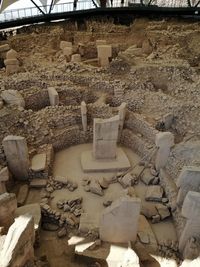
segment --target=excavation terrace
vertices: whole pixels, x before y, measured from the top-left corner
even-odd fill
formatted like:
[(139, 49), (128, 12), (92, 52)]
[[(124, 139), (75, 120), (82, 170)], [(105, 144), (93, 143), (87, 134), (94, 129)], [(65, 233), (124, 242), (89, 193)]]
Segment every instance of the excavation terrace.
[(100, 266), (191, 267), (200, 265), (200, 143), (199, 138), (200, 128), (199, 117), (200, 99), (199, 95), (200, 41), (199, 22), (170, 19), (152, 20), (145, 18), (136, 18), (130, 26), (117, 25), (111, 20), (87, 19), (81, 24), (71, 21), (22, 27), (16, 30), (4, 32), (4, 40), (0, 41), (0, 239), (0, 267), (50, 266), (55, 267)]

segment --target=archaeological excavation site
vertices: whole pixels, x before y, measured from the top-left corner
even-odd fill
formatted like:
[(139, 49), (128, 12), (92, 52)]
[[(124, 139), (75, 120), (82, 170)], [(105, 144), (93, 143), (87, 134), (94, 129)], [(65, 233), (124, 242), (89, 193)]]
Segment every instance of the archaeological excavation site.
[[(200, 267), (200, 22), (192, 17), (148, 16), (126, 16), (124, 12), (120, 19), (110, 16), (90, 16), (79, 19), (77, 14), (75, 18), (10, 27), (0, 30), (0, 267)], [(118, 7), (123, 10), (129, 7)], [(75, 14), (80, 11), (69, 11)]]

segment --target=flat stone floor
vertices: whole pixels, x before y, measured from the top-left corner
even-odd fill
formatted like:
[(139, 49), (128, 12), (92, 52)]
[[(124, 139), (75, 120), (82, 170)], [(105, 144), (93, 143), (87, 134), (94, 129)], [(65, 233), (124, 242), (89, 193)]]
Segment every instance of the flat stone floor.
[[(122, 187), (119, 183), (111, 184), (108, 189), (104, 190), (104, 196), (99, 196), (90, 192), (85, 192), (83, 187), (81, 184), (83, 177), (99, 178), (101, 177), (110, 178), (116, 173), (92, 173), (86, 174), (82, 171), (80, 158), (81, 154), (84, 150), (90, 150), (93, 146), (90, 144), (84, 144), (80, 145), (74, 146), (56, 153), (55, 158), (53, 172), (54, 176), (63, 176), (78, 183), (78, 188), (73, 192), (71, 192), (67, 189), (55, 190), (52, 195), (54, 196), (51, 203), (52, 208), (56, 208), (56, 204), (59, 199), (70, 199), (79, 196), (83, 198), (83, 210), (93, 216), (98, 216), (104, 208), (103, 202), (110, 194), (116, 198), (122, 195), (124, 189)], [(80, 266), (91, 266), (83, 262), (79, 263), (75, 262), (73, 258), (73, 246), (69, 246), (67, 239), (67, 237), (63, 239), (58, 239), (55, 232), (51, 232), (41, 231), (41, 244), (40, 248), (36, 250), (38, 256), (46, 254), (52, 266), (62, 267), (69, 266), (73, 267)], [(160, 223), (152, 224), (151, 225), (157, 239), (158, 240), (162, 240), (171, 239), (175, 240), (177, 239), (175, 230), (171, 219), (168, 219)], [(142, 202), (145, 201), (145, 194), (147, 186), (140, 182), (134, 188), (137, 195), (141, 198)], [(140, 159), (132, 150), (123, 147), (124, 152), (126, 153), (133, 167)], [(37, 202), (39, 190), (35, 189), (31, 189), (27, 201), (29, 203)], [(142, 168), (141, 166), (137, 166), (134, 170), (135, 174), (139, 174)]]

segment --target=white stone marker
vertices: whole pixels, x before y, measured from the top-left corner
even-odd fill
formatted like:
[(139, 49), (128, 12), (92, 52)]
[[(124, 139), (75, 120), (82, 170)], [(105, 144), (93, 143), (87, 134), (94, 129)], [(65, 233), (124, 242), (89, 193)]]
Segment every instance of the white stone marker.
[(49, 97), (50, 105), (53, 106), (59, 105), (59, 97), (58, 93), (54, 87), (49, 87), (48, 89), (48, 93)]
[(174, 135), (170, 132), (159, 132), (156, 136), (155, 143), (158, 148), (157, 154), (156, 155), (156, 159), (155, 166), (158, 171), (166, 165), (167, 161), (168, 158), (170, 154), (170, 150), (171, 148), (174, 144)]
[(28, 149), (26, 140), (24, 137), (18, 136), (9, 135), (3, 139), (3, 147), (6, 157), (8, 164), (9, 169), (15, 178), (19, 179), (20, 180), (26, 180), (28, 179), (29, 161)]
[(118, 115), (108, 119), (100, 119), (98, 118), (94, 119), (94, 123), (93, 132), (94, 130), (93, 137), (93, 155), (95, 159), (114, 159), (116, 158), (117, 148), (117, 144), (119, 125), (119, 115)]
[(138, 198), (123, 197), (113, 202), (111, 206), (105, 209), (102, 213), (100, 220), (99, 228), (100, 238), (103, 241), (111, 242), (116, 243), (125, 243), (131, 241), (135, 241), (137, 236), (138, 224), (141, 206), (141, 200)]
[(180, 238), (179, 243), (179, 249), (182, 253), (183, 252), (186, 244), (190, 237), (199, 237), (200, 229), (200, 193), (191, 191), (189, 191), (186, 196), (183, 204), (182, 211), (182, 215), (187, 218), (187, 222), (186, 223), (183, 231)]
[(85, 102), (83, 100), (81, 103), (81, 113), (82, 123), (83, 129), (86, 133), (87, 129), (87, 107)]

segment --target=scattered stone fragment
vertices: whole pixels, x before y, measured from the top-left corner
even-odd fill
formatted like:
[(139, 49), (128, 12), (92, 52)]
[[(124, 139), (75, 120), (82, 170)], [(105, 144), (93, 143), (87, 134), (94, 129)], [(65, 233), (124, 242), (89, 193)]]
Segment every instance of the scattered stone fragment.
[(91, 192), (98, 195), (103, 196), (103, 194), (104, 194), (102, 189), (100, 185), (96, 180), (92, 180), (89, 186), (90, 190), (90, 192)]
[(40, 153), (42, 154), (37, 154), (32, 158), (31, 163), (31, 169), (36, 172), (42, 171), (45, 170), (46, 166), (46, 154), (44, 153)]
[(49, 223), (43, 223), (42, 226), (43, 230), (50, 231), (57, 231), (59, 228), (59, 226), (55, 224)]
[(102, 188), (103, 189), (107, 189), (109, 185), (108, 180), (107, 182), (106, 178), (103, 177), (98, 180), (98, 181), (100, 185)]
[(143, 232), (138, 232), (138, 234), (137, 234), (141, 243), (145, 244), (149, 244), (150, 241), (149, 238), (148, 234), (147, 234)]
[(163, 220), (168, 217), (170, 216), (170, 214), (169, 210), (166, 206), (161, 204), (157, 204), (156, 207), (157, 210), (160, 216), (161, 220)]
[[(30, 187), (40, 188), (45, 187), (46, 187), (47, 181), (48, 180), (44, 179), (43, 179), (36, 178), (32, 179), (30, 183)], [(46, 190), (49, 192), (51, 191)]]
[(126, 188), (131, 186), (134, 185), (135, 181), (135, 177), (133, 177), (133, 175), (129, 173), (126, 174), (126, 175), (121, 178), (118, 179), (119, 183), (124, 187), (122, 188)]
[(161, 218), (159, 214), (152, 216), (152, 223), (156, 223), (160, 222)]
[(148, 186), (145, 197), (145, 200), (149, 201), (153, 201), (162, 202), (163, 190), (163, 188), (161, 186), (157, 185), (151, 185), (153, 186)]
[(12, 105), (16, 105), (24, 108), (25, 107), (25, 103), (24, 99), (20, 93), (16, 90), (9, 90), (11, 89), (3, 91), (2, 90), (1, 97), (5, 102), (6, 103)]
[(153, 176), (149, 176), (145, 174), (143, 176), (142, 174), (141, 180), (144, 184), (149, 185), (153, 183), (151, 182), (153, 182), (155, 177)]
[(67, 231), (65, 227), (64, 227), (58, 231), (57, 234), (58, 237), (61, 238), (65, 237), (67, 235)]

